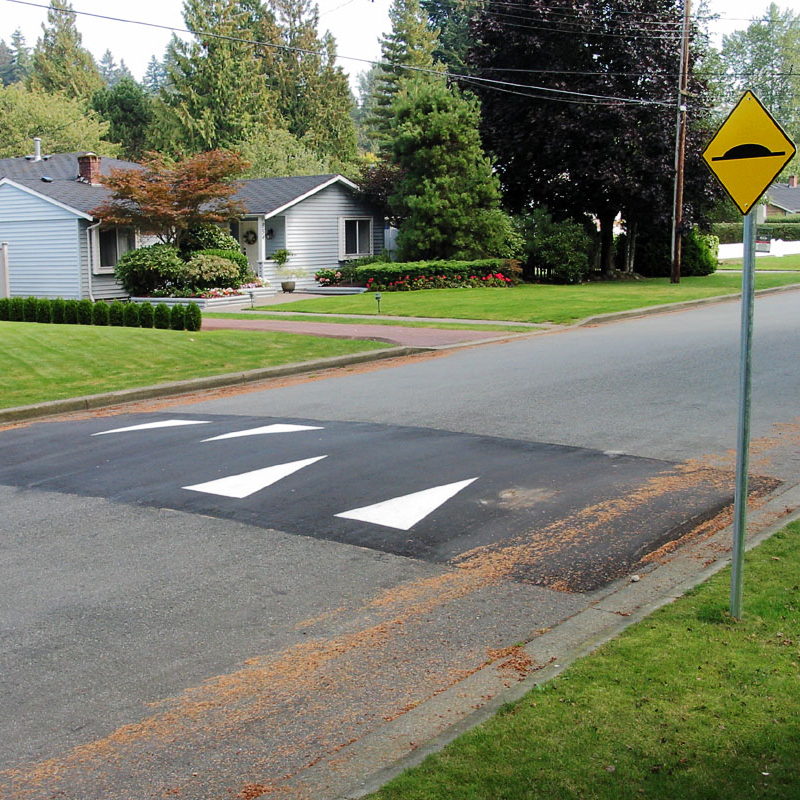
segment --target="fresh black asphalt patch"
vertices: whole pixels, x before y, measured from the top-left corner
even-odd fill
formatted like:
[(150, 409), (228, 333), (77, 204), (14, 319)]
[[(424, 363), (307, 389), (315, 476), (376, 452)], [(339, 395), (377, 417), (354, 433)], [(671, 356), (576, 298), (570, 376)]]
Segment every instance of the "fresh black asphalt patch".
[[(634, 570), (650, 552), (679, 537), (732, 502), (732, 477), (709, 469), (694, 477), (679, 465), (663, 461), (561, 446), (408, 427), (256, 417), (183, 415), (175, 425), (166, 414), (140, 414), (41, 424), (0, 432), (0, 484), (89, 496), (230, 519), (268, 529), (340, 542), (417, 559), (470, 566), (483, 555), (511, 558), (508, 577), (571, 591), (593, 589)], [(157, 422), (166, 426), (109, 432)], [(215, 437), (257, 430), (234, 438)]]

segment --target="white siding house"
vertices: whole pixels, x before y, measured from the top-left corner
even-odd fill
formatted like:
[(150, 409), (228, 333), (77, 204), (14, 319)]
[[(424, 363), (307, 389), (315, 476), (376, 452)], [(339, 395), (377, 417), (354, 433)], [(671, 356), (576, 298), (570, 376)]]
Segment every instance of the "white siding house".
[[(8, 242), (9, 287), (11, 296), (27, 296), (102, 299), (124, 298), (127, 294), (114, 277), (114, 265), (124, 251), (153, 242), (129, 229), (106, 226), (90, 212), (109, 197), (100, 179), (112, 169), (141, 169), (137, 164), (80, 153), (41, 156), (37, 149), (36, 156), (0, 159), (0, 242)], [(237, 181), (237, 198), (246, 210), (242, 218), (231, 226), (254, 272), (268, 282), (271, 290), (277, 292), (282, 281), (294, 276), (298, 288), (315, 286), (313, 275), (318, 269), (333, 269), (350, 259), (383, 251), (383, 219), (361, 200), (354, 184), (339, 174)], [(279, 274), (271, 255), (282, 248), (291, 252), (284, 274)]]

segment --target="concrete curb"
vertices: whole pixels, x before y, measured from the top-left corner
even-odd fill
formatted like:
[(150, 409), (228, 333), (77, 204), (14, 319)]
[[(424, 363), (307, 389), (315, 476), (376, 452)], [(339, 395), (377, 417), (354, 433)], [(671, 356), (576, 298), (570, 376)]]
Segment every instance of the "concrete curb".
[[(417, 766), (429, 755), (439, 752), (459, 736), (492, 718), (502, 706), (517, 701), (533, 689), (554, 679), (576, 661), (592, 653), (627, 629), (707, 580), (730, 564), (730, 556), (717, 557), (713, 563), (700, 571), (696, 569), (696, 552), (718, 548), (720, 542), (732, 542), (732, 525), (720, 531), (705, 542), (690, 543), (678, 551), (669, 563), (641, 573), (641, 581), (621, 579), (600, 592), (588, 607), (529, 642), (523, 649), (534, 662), (544, 666), (512, 686), (500, 689), (488, 702), (453, 722), (400, 758), (334, 795), (335, 800), (356, 800), (376, 791), (407, 769)], [(376, 731), (372, 736), (395, 741), (403, 739), (405, 730), (418, 730), (423, 719), (446, 718), (445, 709), (459, 705), (459, 696), (478, 697), (498, 685), (495, 668), (491, 664), (386, 726), (404, 729)], [(783, 487), (751, 515), (749, 527), (758, 529), (747, 537), (746, 550), (751, 550), (791, 522), (800, 519), (800, 483), (787, 488)], [(380, 749), (373, 742), (366, 750)]]
[(406, 356), (429, 351), (429, 348), (394, 347), (383, 350), (372, 351), (290, 364), (178, 381), (144, 387), (53, 401), (0, 410), (0, 424), (68, 413), (99, 409), (104, 407), (149, 399), (168, 397), (205, 390), (253, 383), (279, 377), (295, 375)]

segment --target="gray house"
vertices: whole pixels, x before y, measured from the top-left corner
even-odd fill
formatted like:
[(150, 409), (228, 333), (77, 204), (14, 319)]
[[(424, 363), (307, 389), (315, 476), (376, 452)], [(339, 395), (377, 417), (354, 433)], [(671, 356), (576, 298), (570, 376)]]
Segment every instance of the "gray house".
[[(7, 243), (10, 296), (110, 299), (127, 296), (112, 274), (118, 257), (126, 251), (155, 241), (135, 230), (105, 225), (89, 213), (109, 196), (100, 179), (112, 169), (141, 169), (137, 164), (87, 153), (42, 155), (38, 141), (33, 156), (0, 159), (0, 243)], [(354, 184), (339, 174), (305, 177), (275, 178), (238, 181), (237, 198), (247, 210), (241, 220), (231, 223), (231, 230), (249, 259), (252, 270), (269, 283), (271, 290), (280, 290), (280, 280), (294, 274), (298, 288), (314, 286), (314, 271), (333, 268), (350, 259), (381, 252), (384, 245), (383, 218), (360, 201)], [(279, 275), (270, 254), (284, 248), (291, 252), (284, 275)], [(0, 296), (5, 286), (0, 280)]]
[(766, 217), (780, 217), (800, 213), (800, 188), (797, 175), (791, 175), (787, 184), (773, 183), (768, 190), (766, 197)]

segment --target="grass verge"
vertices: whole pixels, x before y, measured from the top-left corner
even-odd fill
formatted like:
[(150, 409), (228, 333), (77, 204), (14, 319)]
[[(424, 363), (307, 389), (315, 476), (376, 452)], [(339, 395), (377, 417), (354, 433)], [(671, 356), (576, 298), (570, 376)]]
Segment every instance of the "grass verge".
[(531, 327), (504, 325), (433, 322), (387, 320), (382, 318), (367, 318), (339, 317), (329, 315), (316, 319), (308, 314), (292, 314), (288, 312), (278, 312), (260, 313), (256, 310), (244, 312), (217, 312), (205, 313), (202, 317), (217, 318), (239, 319), (256, 317), (264, 319), (284, 321), (335, 323), (340, 324), (365, 324), (381, 326), (396, 326), (456, 330), (476, 330), (492, 332), (531, 332)]
[(528, 693), (521, 701), (504, 707), (494, 718), (388, 784), (372, 800), (458, 800), (583, 798), (587, 800), (751, 798), (800, 798), (800, 523), (792, 523), (746, 556), (744, 619), (736, 622), (727, 614), (730, 573), (727, 569), (685, 596), (632, 627), (592, 655), (575, 663), (557, 679)]
[[(382, 293), (382, 313), (388, 316), (411, 316), (431, 318), (449, 318), (538, 323), (568, 323), (595, 315), (736, 293), (741, 291), (741, 276), (734, 274), (715, 274), (707, 277), (683, 278), (679, 284), (670, 284), (668, 279), (649, 279), (627, 282), (602, 282), (568, 286), (525, 284), (513, 288), (465, 289), (445, 289), (410, 292)], [(335, 314), (375, 314), (375, 299), (371, 293), (292, 302), (291, 313), (312, 312)], [(761, 289), (800, 283), (800, 277), (795, 275), (761, 274), (756, 276), (756, 288)]]
[(0, 362), (3, 366), (1, 407), (6, 408), (52, 400), (151, 385), (172, 381), (258, 368), (385, 348), (385, 343), (347, 340), (268, 332), (232, 331), (184, 332), (164, 330), (0, 322)]
[[(780, 257), (766, 256), (757, 256), (755, 265), (756, 271), (763, 270), (800, 270), (800, 254), (792, 254)], [(727, 259), (719, 262), (722, 267), (741, 269), (743, 264), (743, 259)]]

